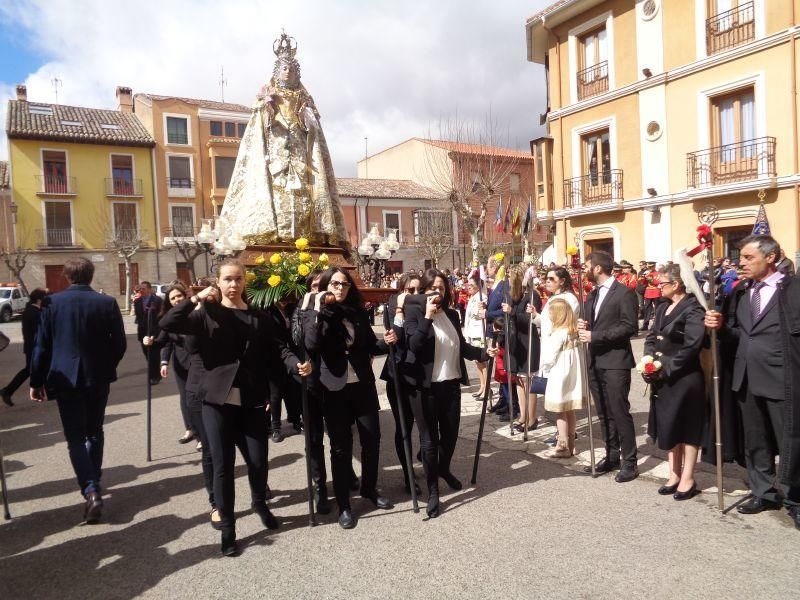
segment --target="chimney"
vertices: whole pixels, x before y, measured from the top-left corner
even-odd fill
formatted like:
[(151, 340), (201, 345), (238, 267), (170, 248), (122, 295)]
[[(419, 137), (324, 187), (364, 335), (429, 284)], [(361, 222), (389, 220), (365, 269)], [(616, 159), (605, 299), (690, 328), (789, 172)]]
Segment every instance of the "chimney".
[(18, 101), (27, 101), (27, 89), (26, 85), (22, 84), (18, 84), (16, 87), (16, 95)]
[(133, 112), (133, 100), (131, 87), (117, 86), (116, 91), (116, 95), (118, 102), (117, 111), (131, 113)]

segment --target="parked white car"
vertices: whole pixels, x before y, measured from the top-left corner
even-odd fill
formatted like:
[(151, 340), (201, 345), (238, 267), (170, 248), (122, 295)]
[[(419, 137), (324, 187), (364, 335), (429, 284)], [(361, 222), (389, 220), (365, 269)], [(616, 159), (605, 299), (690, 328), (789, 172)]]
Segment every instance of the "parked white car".
[(14, 315), (19, 315), (24, 311), (29, 299), (27, 295), (23, 294), (21, 289), (16, 286), (0, 286), (0, 322), (8, 323)]

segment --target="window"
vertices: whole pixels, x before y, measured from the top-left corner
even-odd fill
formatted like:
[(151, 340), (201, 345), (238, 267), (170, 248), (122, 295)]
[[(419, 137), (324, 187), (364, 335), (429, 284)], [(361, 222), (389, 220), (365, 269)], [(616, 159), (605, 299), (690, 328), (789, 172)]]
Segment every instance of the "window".
[(114, 124), (101, 123), (101, 126), (100, 124), (101, 129), (110, 130), (121, 130), (121, 126)]
[(171, 218), (173, 233), (174, 237), (190, 237), (194, 235), (194, 209), (193, 205), (171, 205)]
[(400, 240), (400, 228), (401, 220), (400, 211), (383, 211), (384, 231), (388, 237), (389, 230), (396, 230), (398, 242)]
[(12, 293), (12, 299), (19, 299), (21, 298), (21, 294), (19, 290), (15, 288)]
[(605, 129), (582, 136), (582, 143), (583, 148), (582, 157), (583, 162), (582, 169), (582, 173), (588, 176), (589, 184), (593, 186), (610, 183), (611, 172), (609, 130)]
[(543, 142), (539, 141), (534, 146), (535, 169), (536, 179), (537, 195), (544, 195), (544, 191), (543, 160), (544, 156), (543, 149)]
[(752, 226), (748, 225), (746, 226), (722, 227), (714, 230), (715, 236), (715, 255), (729, 258), (734, 261), (738, 260), (740, 255), (739, 242), (752, 233)]
[(210, 121), (210, 135), (215, 136), (222, 136), (222, 123), (218, 121)]
[(65, 120), (61, 120), (61, 124), (65, 126), (77, 127), (81, 127), (84, 125), (79, 121)]
[(215, 188), (227, 188), (229, 185), (233, 171), (236, 159), (232, 157), (217, 157), (214, 159), (215, 177)]
[(246, 130), (247, 124), (245, 123), (238, 123), (238, 137), (240, 138), (244, 137), (244, 134)]
[(116, 202), (112, 204), (113, 210), (113, 226), (114, 238), (120, 241), (125, 240), (129, 241), (139, 237), (137, 215), (137, 207), (135, 203), (129, 202)]
[(133, 172), (133, 161), (131, 155), (117, 155), (111, 154), (112, 179), (113, 193), (116, 195), (134, 195)]
[(608, 58), (606, 28), (602, 27), (582, 36), (578, 44), (579, 48), (577, 82), (579, 100), (600, 94), (608, 90)]
[(193, 188), (191, 176), (191, 158), (187, 156), (168, 156), (168, 183), (170, 188)]
[(50, 193), (69, 193), (69, 183), (67, 175), (66, 153), (62, 151), (54, 151), (46, 150), (42, 152), (43, 168), (43, 187), (45, 192)]
[(711, 99), (712, 147), (709, 166), (714, 184), (754, 177), (759, 174), (758, 154), (765, 149), (759, 147), (762, 141), (756, 139), (756, 130), (754, 96), (754, 89), (750, 87), (733, 93)]
[(69, 202), (63, 202), (47, 201), (44, 203), (45, 213), (45, 221), (46, 229), (45, 242), (47, 246), (55, 247), (62, 246), (73, 246), (71, 211), (71, 207)]
[(167, 143), (185, 145), (189, 143), (188, 136), (188, 119), (184, 117), (178, 117), (166, 116), (167, 139)]
[(230, 138), (236, 137), (236, 124), (231, 122), (226, 122), (225, 125), (225, 137), (232, 137)]
[(51, 106), (47, 106), (31, 104), (29, 106), (29, 114), (34, 115), (53, 116), (53, 110)]
[(509, 177), (509, 186), (511, 192), (520, 192), (520, 175), (517, 173), (512, 173)]
[(182, 282), (186, 286), (190, 285), (193, 281), (191, 275), (188, 262), (176, 262), (176, 279)]
[(707, 8), (709, 17), (706, 22), (706, 33), (707, 51), (709, 55), (755, 40), (755, 27), (754, 4), (753, 0), (708, 0)]
[(472, 172), (471, 176), (472, 184), (472, 193), (476, 192), (480, 189), (481, 185), (481, 176), (479, 172)]

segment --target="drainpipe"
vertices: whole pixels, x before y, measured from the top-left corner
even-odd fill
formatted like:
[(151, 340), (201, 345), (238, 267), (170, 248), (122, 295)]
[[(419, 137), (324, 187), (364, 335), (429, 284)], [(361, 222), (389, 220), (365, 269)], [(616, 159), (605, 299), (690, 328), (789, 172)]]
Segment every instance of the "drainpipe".
[[(792, 22), (793, 28), (790, 47), (791, 51), (790, 64), (790, 70), (792, 97), (791, 96), (792, 104), (793, 173), (796, 177), (800, 169), (800, 158), (798, 155), (798, 119), (797, 96), (796, 53), (796, 18), (795, 1), (792, 1)], [(795, 229), (795, 264), (800, 263), (800, 185), (795, 183), (794, 187), (795, 209), (798, 213)]]
[(158, 282), (161, 280), (160, 269), (159, 248), (160, 234), (160, 221), (157, 179), (155, 153), (155, 147), (152, 147), (150, 156), (151, 164), (151, 173), (153, 193), (154, 227), (155, 225), (155, 244), (156, 274)]

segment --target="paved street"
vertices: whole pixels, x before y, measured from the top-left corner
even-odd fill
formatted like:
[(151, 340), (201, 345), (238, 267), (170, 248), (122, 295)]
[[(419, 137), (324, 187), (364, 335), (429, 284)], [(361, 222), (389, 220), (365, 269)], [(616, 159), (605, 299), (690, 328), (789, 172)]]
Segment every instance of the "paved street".
[[(82, 511), (54, 404), (34, 405), (18, 391), (15, 408), (0, 407), (0, 439), (5, 456), (13, 520), (0, 523), (0, 598), (237, 598), (677, 598), (791, 598), (798, 580), (800, 534), (783, 511), (747, 517), (717, 512), (713, 473), (705, 467), (697, 479), (706, 493), (681, 503), (657, 495), (658, 476), (665, 473), (662, 457), (644, 438), (648, 404), (638, 377), (631, 395), (640, 441), (640, 465), (644, 476), (629, 484), (616, 484), (609, 475), (593, 480), (581, 472), (589, 447), (584, 428), (579, 443), (580, 456), (568, 461), (543, 458), (551, 426), (540, 428), (526, 445), (490, 415), (477, 486), (444, 495), (443, 516), (430, 522), (411, 510), (391, 441), (393, 425), (389, 410), (381, 411), (383, 432), (380, 485), (398, 505), (384, 513), (355, 498), (353, 506), (359, 524), (352, 532), (339, 529), (334, 511), (311, 530), (307, 524), (302, 436), (295, 435), (270, 446), (271, 507), (282, 523), (279, 531), (267, 532), (250, 510), (246, 476), (240, 459), (237, 483), (238, 531), (243, 555), (236, 559), (220, 558), (218, 533), (209, 526), (197, 451), (176, 441), (182, 432), (175, 384), (169, 379), (153, 389), (153, 462), (145, 461), (144, 361), (133, 335), (107, 410), (104, 484), (108, 495), (102, 524), (81, 526)], [(454, 460), (454, 472), (468, 485), (480, 408), (465, 389), (461, 437)], [(3, 385), (22, 364), (19, 321), (0, 327), (14, 342), (0, 356)], [(741, 497), (743, 471), (729, 467), (726, 482), (728, 506)]]

